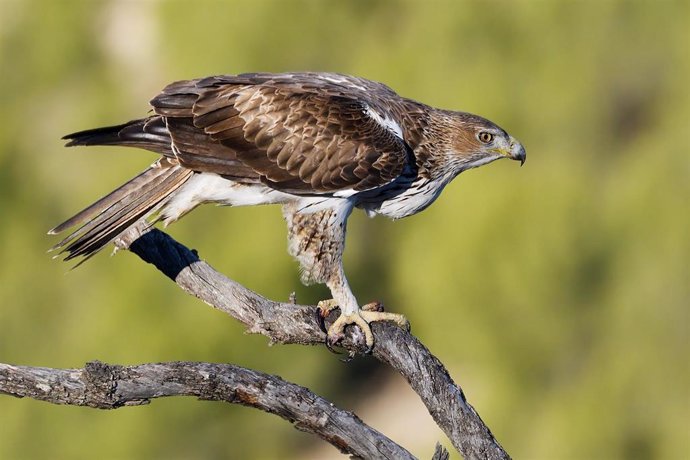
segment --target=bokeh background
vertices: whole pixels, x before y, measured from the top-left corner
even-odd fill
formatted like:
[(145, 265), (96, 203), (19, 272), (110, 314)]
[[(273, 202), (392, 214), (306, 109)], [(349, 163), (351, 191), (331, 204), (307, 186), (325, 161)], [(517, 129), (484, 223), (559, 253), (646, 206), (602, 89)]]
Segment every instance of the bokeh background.
[[(401, 378), (370, 358), (344, 364), (321, 347), (268, 346), (265, 337), (246, 335), (235, 321), (191, 298), (132, 254), (100, 255), (75, 271), (45, 253), (56, 240), (46, 230), (143, 169), (155, 157), (143, 151), (112, 148), (64, 149), (60, 136), (77, 130), (118, 123), (147, 114), (147, 101), (170, 81), (214, 74), (256, 71), (325, 70), (354, 74), (385, 82), (401, 94), (440, 107), (482, 114), (502, 126), (526, 145), (529, 159), (523, 168), (507, 160), (462, 174), (426, 212), (398, 222), (367, 218), (357, 211), (350, 220), (346, 269), (359, 300), (379, 299), (411, 320), (414, 332), (445, 364), (499, 440), (516, 459), (680, 459), (690, 452), (689, 268), (690, 254), (690, 15), (687, 1), (338, 1), (33, 1), (0, 0), (0, 362), (53, 367), (81, 367), (88, 360), (127, 364), (173, 360), (229, 362), (280, 375), (305, 386), (351, 410), (422, 458), (430, 457), (436, 440), (451, 446)], [(45, 459), (340, 458), (336, 450), (276, 417), (252, 409), (181, 398), (157, 400), (150, 405), (106, 412), (16, 399), (0, 396), (0, 459)], [(168, 230), (227, 275), (268, 297), (283, 300), (295, 290), (301, 303), (312, 303), (328, 295), (324, 288), (299, 286), (297, 266), (286, 253), (286, 231), (278, 208), (221, 209), (203, 207)]]

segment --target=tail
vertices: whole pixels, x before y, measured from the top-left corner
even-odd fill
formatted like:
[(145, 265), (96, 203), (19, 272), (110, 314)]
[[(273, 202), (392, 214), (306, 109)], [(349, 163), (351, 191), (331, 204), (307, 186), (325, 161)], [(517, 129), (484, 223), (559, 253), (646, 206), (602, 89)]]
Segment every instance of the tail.
[[(147, 169), (109, 194), (49, 231), (48, 234), (57, 234), (82, 223), (81, 226), (53, 247), (51, 251), (60, 250), (59, 254), (68, 253), (63, 260), (70, 260), (81, 256), (85, 257), (78, 265), (88, 259), (139, 221), (151, 215), (164, 206), (173, 193), (195, 173), (178, 165), (174, 159), (162, 158)], [(101, 145), (105, 141), (96, 139), (93, 141)], [(93, 132), (100, 130), (92, 130), (88, 136), (94, 136)], [(92, 145), (86, 143), (72, 145)]]
[(65, 146), (116, 145), (136, 147), (146, 149), (170, 157), (174, 156), (171, 145), (171, 138), (164, 120), (161, 116), (154, 116), (143, 119), (133, 120), (120, 125), (87, 130), (65, 135), (62, 139), (70, 141)]

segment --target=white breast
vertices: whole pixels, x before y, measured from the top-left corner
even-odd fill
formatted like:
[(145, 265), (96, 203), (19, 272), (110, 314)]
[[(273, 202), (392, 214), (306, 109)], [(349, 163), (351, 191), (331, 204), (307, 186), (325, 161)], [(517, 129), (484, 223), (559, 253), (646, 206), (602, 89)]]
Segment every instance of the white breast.
[(383, 199), (374, 200), (374, 199), (363, 201), (359, 206), (363, 208), (370, 217), (377, 213), (394, 219), (398, 219), (415, 214), (423, 210), (433, 202), (440, 194), (447, 183), (445, 180), (432, 180), (421, 178), (417, 178), (416, 180), (404, 188), (402, 192), (395, 194), (394, 189), (389, 192), (393, 194), (389, 198), (383, 197)]

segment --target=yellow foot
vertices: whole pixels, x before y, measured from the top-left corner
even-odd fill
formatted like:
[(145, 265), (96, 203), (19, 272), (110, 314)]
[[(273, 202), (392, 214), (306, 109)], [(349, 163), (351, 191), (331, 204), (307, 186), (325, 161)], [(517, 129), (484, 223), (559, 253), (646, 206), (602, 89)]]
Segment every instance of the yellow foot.
[[(363, 306), (360, 310), (351, 315), (341, 314), (333, 324), (327, 329), (327, 346), (330, 348), (338, 343), (344, 336), (344, 331), (346, 326), (352, 324), (357, 325), (364, 335), (367, 348), (367, 353), (371, 352), (374, 344), (374, 337), (370, 327), (369, 323), (376, 321), (389, 321), (393, 322), (402, 328), (409, 331), (410, 327), (408, 320), (402, 315), (398, 314), (383, 312), (383, 305), (379, 302), (373, 302)], [(333, 299), (323, 301), (319, 302), (318, 306), (321, 312), (322, 317), (326, 317), (337, 305)]]

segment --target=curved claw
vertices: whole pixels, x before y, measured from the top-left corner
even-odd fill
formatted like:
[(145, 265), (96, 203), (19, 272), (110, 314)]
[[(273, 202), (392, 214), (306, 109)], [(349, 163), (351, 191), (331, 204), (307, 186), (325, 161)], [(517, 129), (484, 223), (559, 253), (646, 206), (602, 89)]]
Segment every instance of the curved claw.
[(376, 311), (359, 310), (355, 313), (349, 315), (341, 314), (335, 322), (328, 328), (327, 335), (327, 346), (331, 347), (339, 342), (344, 336), (344, 330), (347, 325), (353, 324), (359, 327), (365, 338), (366, 349), (365, 353), (369, 354), (372, 352), (374, 344), (374, 337), (369, 323), (376, 321), (390, 321), (394, 323), (405, 330), (409, 330), (409, 323), (405, 317), (399, 314)]
[(328, 334), (328, 329), (326, 328), (325, 319), (329, 314), (331, 310), (337, 307), (337, 305), (333, 305), (333, 299), (328, 299), (330, 300), (320, 301), (317, 307), (317, 311), (316, 316), (317, 322), (321, 330), (327, 334), (326, 342), (325, 343), (328, 350), (334, 354), (343, 354), (334, 348), (335, 345), (337, 345), (337, 341), (341, 340), (343, 338), (335, 338)]
[(347, 357), (339, 360), (342, 362), (347, 363), (353, 360), (356, 354), (354, 351), (349, 351)]
[[(329, 299), (318, 302), (318, 319), (321, 329), (327, 333), (326, 344), (327, 348), (331, 351), (339, 354), (334, 348), (345, 336), (344, 332), (347, 325), (352, 324), (358, 326), (365, 338), (366, 354), (371, 354), (374, 344), (374, 337), (369, 324), (375, 321), (391, 321), (403, 329), (409, 331), (411, 326), (408, 321), (403, 315), (384, 312), (382, 303), (377, 301), (366, 304), (353, 314), (341, 314), (331, 326), (326, 330), (324, 319), (327, 317), (332, 310), (339, 306), (334, 299)], [(354, 352), (350, 352), (347, 361), (351, 360), (354, 356)]]
[(334, 354), (339, 355), (344, 354), (338, 350), (334, 348), (334, 344), (331, 344), (330, 340), (327, 339), (326, 342), (326, 347), (330, 352)]
[(373, 348), (374, 338), (369, 325), (362, 315), (363, 311), (359, 311), (351, 315), (341, 314), (329, 328), (327, 332), (327, 342), (331, 342), (331, 344), (336, 344), (344, 338), (344, 331), (346, 326), (352, 324), (357, 325), (364, 335), (367, 349)]

